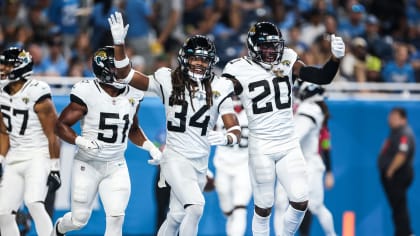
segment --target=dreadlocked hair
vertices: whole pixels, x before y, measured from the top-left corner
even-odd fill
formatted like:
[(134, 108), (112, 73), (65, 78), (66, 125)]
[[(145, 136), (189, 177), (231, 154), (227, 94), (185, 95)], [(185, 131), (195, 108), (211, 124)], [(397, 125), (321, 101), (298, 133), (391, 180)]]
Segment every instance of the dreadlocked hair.
[[(172, 93), (169, 99), (169, 103), (173, 105), (182, 105), (185, 101), (185, 88), (189, 92), (190, 102), (194, 112), (195, 110), (192, 100), (194, 96), (195, 91), (191, 89), (194, 82), (190, 79), (184, 79), (189, 77), (185, 72), (182, 71), (181, 67), (177, 67), (171, 74), (172, 85), (173, 89), (172, 88)], [(208, 79), (202, 80), (206, 93), (206, 105), (208, 110), (213, 104), (213, 96), (211, 86), (211, 82), (212, 78)]]

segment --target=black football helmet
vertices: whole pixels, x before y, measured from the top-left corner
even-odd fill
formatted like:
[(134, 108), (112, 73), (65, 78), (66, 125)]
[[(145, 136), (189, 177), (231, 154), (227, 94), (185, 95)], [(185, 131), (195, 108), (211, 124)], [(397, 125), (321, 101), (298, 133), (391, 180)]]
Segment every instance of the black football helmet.
[(111, 46), (107, 46), (98, 49), (94, 54), (92, 61), (92, 65), (93, 71), (95, 75), (99, 82), (111, 85), (116, 88), (121, 89), (125, 87), (126, 85), (122, 83), (118, 83), (116, 78), (116, 74), (114, 52), (114, 48)]
[(268, 66), (279, 63), (283, 54), (285, 44), (280, 31), (275, 25), (269, 22), (258, 22), (252, 26), (248, 32), (247, 43), (248, 51), (251, 58), (255, 61), (261, 64), (262, 63)]
[[(209, 79), (212, 75), (212, 70), (213, 66), (217, 63), (219, 59), (216, 54), (216, 49), (213, 41), (205, 36), (200, 35), (196, 35), (189, 38), (185, 41), (183, 45), (180, 49), (178, 55), (178, 61), (184, 73), (188, 74), (189, 77), (195, 81)], [(207, 68), (203, 69), (204, 73), (202, 74), (194, 73), (192, 67), (187, 60), (191, 57), (198, 57), (208, 62), (209, 64)]]
[(324, 96), (325, 90), (325, 89), (319, 85), (307, 82), (304, 82), (300, 84), (298, 91), (298, 95), (297, 97), (302, 101), (308, 100), (313, 101), (323, 101), (325, 98), (325, 94)]
[[(24, 79), (32, 74), (33, 61), (31, 55), (26, 51), (20, 48), (14, 47), (10, 47), (2, 52), (0, 59), (0, 63), (2, 64), (1, 79), (0, 85), (3, 87), (12, 82), (18, 81), (20, 79)], [(12, 67), (12, 70), (7, 70), (6, 67)]]

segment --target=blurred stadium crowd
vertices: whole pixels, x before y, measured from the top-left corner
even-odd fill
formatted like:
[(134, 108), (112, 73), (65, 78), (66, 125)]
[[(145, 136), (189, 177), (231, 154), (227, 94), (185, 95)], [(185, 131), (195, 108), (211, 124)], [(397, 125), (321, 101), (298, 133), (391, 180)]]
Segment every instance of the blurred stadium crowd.
[(214, 38), (220, 60), (217, 66), (222, 67), (230, 60), (247, 53), (244, 46), (249, 26), (256, 21), (266, 20), (274, 23), (280, 28), (287, 45), (296, 50), (307, 64), (322, 65), (330, 54), (329, 36), (333, 33), (343, 37), (347, 46), (347, 52), (342, 64), (337, 80), (364, 82), (420, 82), (420, 0), (396, 0), (392, 1), (374, 0), (183, 0), (0, 0), (1, 11), (0, 18), (0, 50), (12, 46), (23, 47), (31, 53), (34, 63), (34, 75), (51, 76), (92, 77), (91, 66), (91, 54), (98, 48), (112, 43), (107, 19), (111, 13), (117, 10), (123, 12), (126, 21), (130, 26), (126, 41), (133, 66), (142, 71), (149, 72), (159, 67), (176, 63), (176, 53), (182, 41), (188, 36), (194, 34), (204, 34)]

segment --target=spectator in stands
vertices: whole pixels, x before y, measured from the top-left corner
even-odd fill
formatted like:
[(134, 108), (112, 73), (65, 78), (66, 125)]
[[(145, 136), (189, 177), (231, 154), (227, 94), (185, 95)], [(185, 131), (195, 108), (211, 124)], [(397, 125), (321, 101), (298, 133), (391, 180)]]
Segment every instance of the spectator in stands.
[(414, 235), (410, 225), (410, 218), (407, 203), (407, 191), (411, 184), (414, 176), (413, 163), (415, 148), (415, 138), (412, 130), (408, 122), (406, 110), (400, 107), (397, 107), (392, 109), (389, 114), (388, 119), (390, 130), (390, 134), (383, 145), (378, 158), (378, 166), (382, 185), (391, 208), (392, 208), (392, 216), (395, 229), (394, 234), (396, 236), (407, 236)]
[(150, 70), (154, 60), (151, 53), (150, 48), (151, 41), (149, 40), (152, 29), (150, 22), (153, 14), (151, 6), (148, 1), (140, 1), (125, 1), (125, 5), (124, 7), (126, 22), (130, 25), (130, 29), (127, 33), (127, 42), (128, 46), (134, 50), (134, 54), (140, 55), (146, 58), (145, 63), (147, 70)]
[(389, 36), (384, 38), (380, 33), (380, 22), (376, 16), (372, 15), (368, 15), (365, 21), (366, 32), (361, 36), (366, 40), (368, 52), (380, 58), (384, 61), (388, 61), (392, 59), (392, 49), (391, 44), (392, 38)]
[(367, 81), (366, 75), (367, 77), (366, 63), (367, 57), (371, 55), (367, 55), (367, 43), (362, 37), (357, 37), (352, 40), (351, 45), (351, 51), (343, 58), (343, 62), (340, 71), (341, 75), (348, 81), (363, 82)]
[(63, 43), (62, 39), (60, 35), (57, 34), (52, 36), (51, 37), (48, 41), (49, 51), (49, 53), (45, 59), (44, 57), (43, 64), (44, 69), (45, 67), (45, 71), (44, 75), (51, 76), (65, 76), (67, 72), (68, 68), (68, 63), (65, 59), (63, 53)]
[(42, 75), (45, 73), (46, 67), (45, 69), (45, 65), (43, 62), (43, 50), (40, 44), (34, 42), (29, 45), (28, 48), (29, 53), (32, 55), (33, 67), (33, 75)]
[(80, 28), (77, 16), (77, 12), (80, 5), (80, 0), (52, 0), (48, 9), (48, 16), (51, 24), (59, 28), (62, 34), (64, 46), (65, 50), (68, 51), (76, 38), (76, 36), (79, 32)]
[(183, 0), (174, 0), (170, 1), (164, 0), (155, 0), (153, 8), (154, 8), (154, 24), (156, 25), (157, 37), (156, 41), (153, 46), (155, 50), (159, 52), (158, 48), (163, 48), (166, 53), (172, 54), (177, 51), (184, 39), (184, 35), (182, 27)]
[(112, 45), (112, 39), (111, 35), (109, 31), (108, 21), (107, 20), (109, 15), (118, 9), (112, 4), (112, 0), (94, 0), (93, 10), (92, 11), (90, 20), (90, 24), (92, 32), (90, 41), (92, 50), (96, 50), (104, 45)]
[(404, 44), (396, 44), (394, 51), (394, 60), (391, 61), (385, 64), (382, 72), (382, 76), (385, 82), (398, 82), (402, 83), (407, 82), (415, 82), (414, 70), (412, 66), (409, 62), (409, 55), (408, 46)]
[(301, 29), (303, 37), (301, 39), (305, 44), (310, 45), (314, 42), (317, 37), (321, 35), (325, 32), (325, 26), (323, 23), (323, 16), (321, 12), (317, 9), (313, 8), (308, 14), (309, 20), (307, 23), (303, 24)]
[(213, 10), (213, 0), (184, 0), (185, 7), (183, 13), (183, 18), (182, 16), (184, 30), (187, 35), (191, 35), (200, 34), (204, 35), (209, 33), (211, 29), (209, 26), (208, 22), (211, 18)]
[(348, 15), (348, 19), (342, 19), (339, 25), (339, 29), (340, 35), (344, 35), (343, 36), (346, 40), (350, 40), (355, 37), (360, 36), (365, 33), (365, 27), (363, 19), (365, 12), (365, 7), (362, 5), (357, 3), (350, 6), (350, 9), (346, 10), (350, 13)]
[(308, 51), (309, 47), (308, 45), (304, 43), (301, 39), (301, 36), (300, 25), (296, 24), (289, 30), (289, 38), (287, 41), (288, 47), (292, 48), (294, 50), (301, 56), (304, 52)]

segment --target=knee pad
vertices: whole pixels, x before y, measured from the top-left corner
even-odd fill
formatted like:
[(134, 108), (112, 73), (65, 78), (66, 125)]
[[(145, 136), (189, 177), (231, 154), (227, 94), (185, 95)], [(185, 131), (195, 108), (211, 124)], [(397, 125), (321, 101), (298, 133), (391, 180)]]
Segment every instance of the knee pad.
[(170, 210), (167, 216), (168, 221), (172, 221), (178, 224), (180, 224), (182, 221), (185, 215), (185, 213), (183, 212), (172, 212)]
[(72, 213), (72, 217), (71, 219), (73, 224), (80, 229), (84, 227), (87, 223), (90, 217), (91, 213), (90, 211), (86, 210), (78, 209), (80, 210), (74, 210)]
[(203, 216), (204, 207), (205, 206), (201, 205), (193, 204), (195, 205), (190, 205), (186, 207), (185, 212), (186, 210), (186, 214), (190, 215), (196, 218), (201, 218), (202, 214)]

